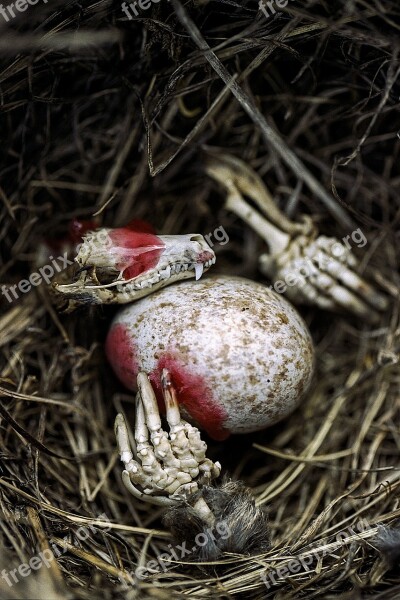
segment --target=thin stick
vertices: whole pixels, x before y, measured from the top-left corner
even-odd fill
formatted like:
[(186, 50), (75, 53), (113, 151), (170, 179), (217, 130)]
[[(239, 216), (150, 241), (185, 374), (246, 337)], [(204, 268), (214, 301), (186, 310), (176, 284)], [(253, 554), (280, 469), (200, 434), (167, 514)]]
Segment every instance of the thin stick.
[[(38, 545), (42, 554), (46, 551), (53, 554), (44, 530), (41, 523), (38, 512), (34, 507), (29, 506), (27, 509), (27, 514), (29, 521), (37, 539)], [(64, 579), (59, 566), (56, 560), (52, 560), (49, 564), (48, 572), (55, 589), (62, 590), (65, 586)]]
[(205, 40), (200, 31), (181, 4), (179, 0), (170, 0), (179, 20), (188, 32), (198, 47), (203, 51), (206, 59), (230, 90), (253, 121), (260, 129), (267, 144), (275, 150), (286, 164), (291, 168), (296, 175), (308, 185), (310, 189), (326, 206), (336, 220), (344, 227), (350, 230), (356, 229), (352, 220), (324, 189), (294, 153), (286, 144), (279, 134), (268, 124), (265, 118), (249, 96), (242, 89), (232, 77)]

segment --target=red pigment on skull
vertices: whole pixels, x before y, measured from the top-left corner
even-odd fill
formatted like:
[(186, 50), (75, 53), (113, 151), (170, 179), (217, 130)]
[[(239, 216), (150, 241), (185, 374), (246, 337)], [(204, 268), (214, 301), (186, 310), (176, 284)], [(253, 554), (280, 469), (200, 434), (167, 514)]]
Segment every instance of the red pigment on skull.
[(165, 409), (161, 385), (161, 374), (163, 368), (167, 368), (171, 375), (172, 382), (176, 390), (179, 404), (183, 406), (197, 424), (208, 433), (209, 436), (218, 441), (223, 441), (229, 437), (230, 432), (224, 428), (223, 424), (228, 416), (224, 408), (219, 405), (213, 396), (212, 392), (206, 384), (201, 376), (193, 374), (188, 367), (182, 365), (180, 361), (169, 352), (158, 359), (156, 368), (150, 373), (149, 378), (155, 390), (160, 410), (165, 413)]
[[(147, 231), (142, 231), (134, 230), (133, 227), (138, 227), (137, 223), (131, 223), (127, 227), (114, 229), (109, 234), (113, 246), (111, 251), (117, 256), (117, 268), (123, 272), (124, 279), (131, 279), (155, 267), (164, 249), (165, 245), (159, 237)], [(148, 225), (147, 229), (151, 228)]]
[(136, 390), (137, 385), (136, 380), (138, 372), (138, 365), (135, 348), (132, 342), (132, 339), (128, 329), (122, 324), (117, 324), (111, 327), (106, 340), (105, 349), (106, 355), (115, 373), (122, 383), (129, 389)]
[(199, 253), (199, 254), (196, 261), (198, 263), (204, 263), (212, 259), (213, 259), (214, 256), (212, 252), (208, 251), (203, 251)]

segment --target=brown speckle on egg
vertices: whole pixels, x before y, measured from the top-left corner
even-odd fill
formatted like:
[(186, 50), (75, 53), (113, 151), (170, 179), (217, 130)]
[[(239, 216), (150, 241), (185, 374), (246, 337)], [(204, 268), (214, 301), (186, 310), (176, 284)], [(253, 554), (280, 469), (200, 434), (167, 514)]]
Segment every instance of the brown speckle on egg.
[[(116, 327), (128, 337), (135, 359), (129, 370), (142, 370), (148, 373), (156, 388), (161, 406), (162, 399), (158, 375), (164, 367), (168, 368), (177, 391), (181, 406), (192, 421), (216, 439), (224, 439), (231, 433), (245, 433), (259, 430), (276, 423), (294, 410), (309, 387), (313, 371), (313, 355), (312, 340), (305, 324), (293, 306), (281, 296), (262, 285), (243, 278), (226, 276), (214, 276), (198, 281), (184, 281), (172, 287), (165, 288), (125, 308), (117, 315), (109, 334), (111, 338)], [(107, 346), (109, 359), (116, 373), (121, 377), (121, 364), (127, 366), (126, 344), (115, 348), (110, 342)], [(135, 379), (131, 375), (123, 381), (130, 384)]]

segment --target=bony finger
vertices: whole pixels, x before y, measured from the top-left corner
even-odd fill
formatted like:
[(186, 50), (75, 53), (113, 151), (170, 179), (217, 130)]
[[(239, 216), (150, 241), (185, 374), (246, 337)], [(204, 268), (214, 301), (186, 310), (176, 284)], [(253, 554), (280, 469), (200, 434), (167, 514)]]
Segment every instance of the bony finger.
[(119, 453), (121, 454), (121, 460), (125, 462), (122, 455), (126, 455), (130, 454), (132, 458), (132, 454), (131, 447), (130, 443), (128, 429), (123, 415), (120, 412), (116, 417), (114, 426), (115, 434), (117, 441), (119, 449)]
[(339, 262), (333, 259), (330, 260), (326, 267), (326, 271), (337, 279), (350, 289), (358, 294), (368, 303), (378, 310), (385, 310), (388, 305), (388, 300), (373, 287), (356, 273)]
[(147, 427), (152, 432), (161, 429), (161, 420), (155, 394), (147, 375), (145, 372), (139, 372), (137, 379), (137, 383), (144, 409)]
[(140, 393), (138, 393), (136, 397), (136, 403), (135, 426), (135, 440), (138, 445), (148, 441), (149, 437), (148, 429), (146, 424), (145, 417), (144, 409), (141, 398)]
[(162, 371), (161, 381), (164, 400), (166, 408), (166, 418), (170, 428), (171, 432), (181, 423), (181, 418), (180, 414), (178, 401), (176, 395), (176, 391), (173, 385), (171, 378), (170, 373), (165, 367)]

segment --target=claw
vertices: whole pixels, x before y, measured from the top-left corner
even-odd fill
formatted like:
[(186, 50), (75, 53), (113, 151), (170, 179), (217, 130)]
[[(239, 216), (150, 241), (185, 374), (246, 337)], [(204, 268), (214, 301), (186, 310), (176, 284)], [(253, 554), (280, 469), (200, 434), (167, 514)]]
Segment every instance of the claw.
[[(336, 239), (318, 235), (309, 218), (302, 223), (293, 223), (278, 209), (260, 177), (242, 161), (229, 155), (225, 155), (206, 162), (206, 172), (225, 187), (226, 195), (225, 208), (231, 211), (241, 218), (265, 240), (269, 247), (270, 253), (260, 256), (260, 270), (273, 280), (297, 280), (297, 283), (287, 284), (287, 295), (292, 301), (311, 303), (328, 310), (343, 309), (360, 317), (366, 318), (373, 322), (377, 320), (380, 311), (385, 311), (389, 305), (387, 299), (357, 274), (358, 261), (352, 254), (350, 249), (346, 248)], [(256, 210), (246, 202), (243, 196), (249, 197), (267, 217), (266, 219)], [(301, 271), (308, 269), (307, 280)]]
[(161, 379), (163, 395), (166, 408), (166, 418), (170, 428), (171, 433), (174, 431), (177, 425), (181, 424), (181, 419), (178, 402), (176, 397), (176, 393), (174, 388), (172, 385), (171, 378), (168, 370), (164, 368), (162, 372), (162, 376)]
[(137, 383), (144, 410), (146, 415), (146, 423), (151, 432), (161, 430), (161, 419), (159, 413), (156, 397), (147, 375), (145, 372), (139, 372), (137, 379)]

